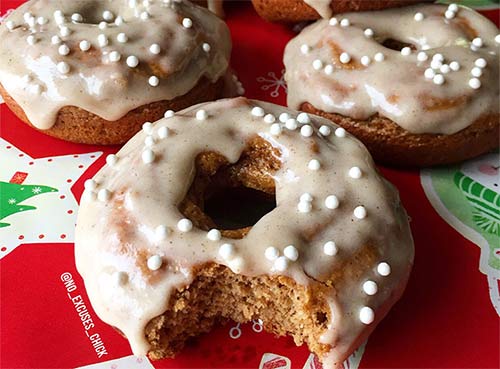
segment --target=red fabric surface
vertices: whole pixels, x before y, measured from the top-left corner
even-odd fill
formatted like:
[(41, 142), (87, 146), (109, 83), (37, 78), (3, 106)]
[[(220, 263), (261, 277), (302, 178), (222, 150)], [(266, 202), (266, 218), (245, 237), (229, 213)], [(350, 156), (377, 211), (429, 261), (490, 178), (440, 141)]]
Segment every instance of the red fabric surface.
[[(420, 184), (420, 172), (382, 168), (382, 173), (399, 188), (403, 202), (410, 216), (416, 249), (415, 265), (406, 293), (369, 339), (360, 368), (499, 368), (499, 320), (489, 301), (487, 281), (478, 269), (479, 249), (449, 226), (435, 211), (428, 201)], [(0, 261), (1, 302), (0, 323), (0, 367), (5, 368), (70, 368), (109, 360), (131, 354), (127, 341), (109, 326), (99, 320), (92, 310), (81, 279), (74, 267), (73, 244), (69, 243), (41, 243), (27, 244), (18, 247)], [(266, 23), (257, 16), (247, 3), (227, 6), (227, 22), (231, 30), (234, 46), (232, 64), (246, 90), (246, 96), (284, 105), (286, 93), (281, 87), (276, 98), (270, 96), (271, 90), (263, 90), (258, 77), (268, 78), (269, 71), (281, 77), (283, 48), (294, 33), (285, 26)], [(242, 326), (242, 338), (232, 340), (226, 332), (233, 325), (218, 328), (194, 341), (174, 360), (165, 360), (152, 364), (159, 368), (192, 368), (199, 367), (258, 368), (263, 353), (272, 352), (291, 358), (293, 368), (302, 368), (309, 354), (305, 347), (297, 348), (289, 338), (277, 339), (268, 334), (252, 332), (251, 324)], [(71, 188), (77, 200), (81, 195), (84, 180), (90, 177), (103, 165), (106, 154), (116, 152), (119, 147), (102, 147), (72, 144), (45, 136), (24, 125), (2, 104), (0, 108), (0, 136), (33, 158), (39, 158), (99, 151), (105, 152)], [(92, 317), (95, 327), (91, 329), (93, 334), (98, 333), (105, 344), (108, 354), (98, 359), (61, 278), (64, 272), (70, 272), (78, 289), (68, 293), (73, 297), (81, 295)], [(0, 14), (17, 5), (19, 1), (1, 0)], [(494, 19), (498, 12), (489, 12), (490, 18)]]

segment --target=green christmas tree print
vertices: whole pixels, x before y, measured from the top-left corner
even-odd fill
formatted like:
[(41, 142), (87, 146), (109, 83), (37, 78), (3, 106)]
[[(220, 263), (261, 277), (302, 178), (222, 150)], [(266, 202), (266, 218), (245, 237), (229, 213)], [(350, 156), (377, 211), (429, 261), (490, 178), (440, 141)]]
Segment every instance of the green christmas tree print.
[[(48, 186), (38, 185), (27, 185), (19, 183), (4, 182), (0, 181), (0, 221), (13, 214), (36, 209), (36, 207), (28, 205), (20, 204), (24, 201), (30, 198), (41, 194), (59, 191), (56, 189)], [(6, 227), (10, 225), (9, 223), (4, 223), (0, 222), (0, 228)]]

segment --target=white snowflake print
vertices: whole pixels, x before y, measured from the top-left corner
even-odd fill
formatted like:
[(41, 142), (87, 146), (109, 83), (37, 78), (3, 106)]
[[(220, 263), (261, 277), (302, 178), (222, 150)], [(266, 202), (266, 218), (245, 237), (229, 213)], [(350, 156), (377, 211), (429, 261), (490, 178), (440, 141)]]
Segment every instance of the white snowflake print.
[(11, 204), (11, 205), (16, 203), (17, 202), (16, 199), (12, 198), (8, 200), (8, 203)]
[(275, 72), (268, 72), (265, 77), (258, 77), (257, 80), (261, 85), (262, 83), (261, 90), (266, 91), (271, 91), (270, 93), (271, 97), (275, 98), (280, 95), (280, 89), (282, 88), (286, 94), (287, 88), (284, 78), (285, 69), (281, 70), (281, 74), (280, 78), (277, 77)]
[(32, 189), (32, 191), (34, 194), (38, 194), (42, 192), (42, 191), (40, 187), (36, 187)]

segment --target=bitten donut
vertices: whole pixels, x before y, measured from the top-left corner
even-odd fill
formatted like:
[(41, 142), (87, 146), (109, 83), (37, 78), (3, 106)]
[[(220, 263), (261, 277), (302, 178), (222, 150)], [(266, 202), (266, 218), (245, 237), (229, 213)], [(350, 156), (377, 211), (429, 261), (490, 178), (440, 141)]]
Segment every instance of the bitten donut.
[(32, 0), (18, 8), (0, 24), (0, 93), (8, 105), (21, 120), (49, 135), (74, 142), (97, 144), (117, 144), (125, 142), (139, 130), (144, 121), (154, 121), (162, 117), (166, 110), (179, 110), (191, 105), (220, 97), (231, 51), (229, 30), (223, 21), (207, 10), (185, 1), (172, 0), (126, 1), (67, 0), (63, 1)]
[(499, 61), (498, 52), (500, 40), (496, 26), (473, 10), (452, 4), (448, 7), (437, 5), (422, 5), (376, 12), (342, 14), (329, 20), (322, 20), (306, 28), (286, 46), (284, 61), (286, 68), (285, 78), (288, 85), (288, 106), (323, 116), (342, 126), (364, 142), (376, 160), (393, 165), (425, 166), (458, 162), (481, 154), (498, 147), (499, 127)]
[[(108, 157), (107, 163), (94, 178), (86, 182), (78, 215), (75, 243), (76, 265), (84, 280), (91, 303), (101, 319), (120, 330), (128, 339), (135, 354), (147, 354), (154, 359), (172, 357), (181, 349), (188, 338), (210, 330), (217, 320), (231, 319), (240, 323), (261, 318), (265, 329), (278, 335), (291, 335), (297, 344), (306, 343), (321, 359), (326, 368), (336, 367), (365, 339), (403, 292), (413, 261), (414, 249), (407, 218), (396, 191), (377, 171), (367, 150), (358, 140), (325, 119), (264, 102), (235, 98), (194, 106), (153, 124), (149, 123), (116, 154)], [(275, 200), (276, 207), (250, 224), (234, 224), (240, 214), (242, 201), (228, 201), (231, 192), (245, 189)], [(214, 197), (227, 206), (215, 217), (209, 205)], [(255, 208), (252, 196), (246, 200)]]
[(434, 0), (252, 0), (255, 9), (261, 17), (271, 22), (298, 22), (316, 20), (322, 18), (330, 18), (333, 14), (345, 12), (378, 10), (408, 5), (421, 2), (432, 1)]

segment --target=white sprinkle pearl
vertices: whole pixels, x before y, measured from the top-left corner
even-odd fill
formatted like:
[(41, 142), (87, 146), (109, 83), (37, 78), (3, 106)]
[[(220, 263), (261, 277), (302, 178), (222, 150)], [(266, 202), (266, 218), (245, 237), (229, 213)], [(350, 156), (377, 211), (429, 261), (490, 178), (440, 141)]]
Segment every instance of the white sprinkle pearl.
[(483, 45), (483, 40), (479, 37), (477, 37), (472, 40), (472, 45), (478, 48), (482, 47)]
[(127, 66), (133, 68), (137, 67), (137, 66), (139, 63), (139, 61), (137, 57), (135, 56), (129, 56), (128, 58), (127, 56), (126, 62)]
[(319, 128), (319, 132), (322, 136), (326, 137), (330, 135), (331, 134), (331, 130), (330, 127), (326, 126), (327, 125), (323, 125)]
[(312, 126), (308, 125), (305, 125), (301, 127), (300, 132), (303, 137), (311, 137), (314, 131), (313, 130)]
[(57, 68), (60, 73), (64, 74), (68, 74), (70, 70), (70, 69), (69, 65), (65, 62), (60, 62), (57, 64)]
[(275, 116), (271, 114), (268, 114), (264, 116), (264, 122), (268, 124), (271, 124), (275, 122), (276, 120)]
[(377, 265), (377, 273), (382, 276), (389, 276), (391, 273), (391, 269), (390, 265), (386, 262), (382, 262)]
[(444, 76), (441, 74), (436, 74), (433, 78), (433, 83), (437, 85), (441, 85), (444, 84), (445, 80)]
[(274, 262), (274, 269), (281, 272), (285, 271), (288, 267), (288, 260), (286, 257), (282, 256), (279, 256)]
[(83, 51), (87, 51), (89, 50), (91, 46), (90, 42), (86, 40), (82, 40), (79, 44), (80, 49)]
[(64, 26), (60, 28), (60, 35), (64, 37), (66, 37), (70, 35), (71, 34), (71, 30), (68, 27)]
[(110, 166), (112, 166), (116, 164), (118, 160), (116, 155), (115, 154), (111, 154), (106, 157), (106, 163)]
[(205, 43), (202, 44), (202, 48), (204, 51), (208, 53), (209, 51), (210, 53), (211, 48), (210, 44), (209, 44), (205, 42)]
[(469, 81), (469, 86), (474, 89), (479, 89), (481, 86), (481, 81), (477, 78), (471, 78)]
[(451, 70), (450, 66), (447, 64), (443, 64), (440, 68), (440, 72), (443, 74), (448, 74)]
[(308, 114), (304, 112), (302, 112), (297, 115), (297, 121), (302, 124), (306, 124), (310, 123), (310, 118)]
[(319, 170), (321, 167), (321, 165), (319, 161), (315, 159), (309, 161), (308, 166), (309, 169), (315, 171)]
[(180, 231), (185, 233), (191, 231), (193, 227), (192, 221), (186, 218), (182, 218), (184, 219), (179, 220), (178, 224), (177, 222), (177, 227)]
[(300, 201), (297, 206), (298, 211), (301, 213), (307, 213), (311, 212), (312, 208), (312, 204), (310, 202), (306, 201)]
[(154, 152), (150, 149), (147, 149), (142, 152), (142, 159), (145, 164), (149, 164), (153, 162), (155, 160), (155, 156)]
[(209, 239), (211, 241), (218, 241), (220, 240), (222, 236), (220, 231), (216, 229), (212, 229), (207, 232), (207, 239)]
[(279, 121), (283, 123), (286, 123), (287, 120), (291, 118), (291, 117), (288, 113), (284, 112), (279, 115)]
[(259, 107), (253, 107), (251, 111), (251, 115), (257, 117), (263, 117), (265, 114), (265, 112), (263, 108)]
[(235, 254), (234, 246), (233, 245), (229, 243), (224, 243), (226, 244), (222, 244), (219, 248), (219, 255), (225, 260), (229, 260), (233, 258), (234, 258)]
[(346, 136), (346, 130), (344, 128), (340, 127), (336, 129), (335, 132), (336, 137), (343, 138)]
[(105, 202), (109, 200), (111, 196), (111, 192), (109, 190), (105, 189), (102, 189), (98, 191), (97, 197), (99, 201), (104, 202)]
[(329, 241), (324, 244), (323, 249), (324, 254), (328, 255), (329, 256), (333, 256), (337, 254), (338, 253), (338, 249), (334, 241)]
[(37, 23), (40, 25), (44, 25), (48, 23), (48, 19), (42, 16), (43, 17), (38, 17), (37, 19)]
[(144, 141), (145, 146), (150, 147), (154, 146), (155, 141), (153, 137), (151, 136), (147, 136)]
[(167, 110), (164, 115), (165, 118), (170, 118), (174, 116), (175, 114), (176, 113), (172, 110)]
[(270, 133), (275, 136), (276, 136), (280, 135), (282, 131), (281, 127), (279, 123), (275, 123), (271, 125), (270, 129)]
[(140, 19), (144, 21), (149, 19), (150, 17), (149, 13), (146, 11), (142, 11), (144, 12), (140, 13)]
[(428, 60), (428, 54), (423, 51), (422, 51), (417, 54), (417, 60), (421, 62)]
[(479, 58), (475, 60), (475, 66), (479, 67), (480, 68), (485, 68), (487, 65), (487, 61), (483, 58)]
[(26, 38), (26, 42), (30, 45), (34, 45), (37, 41), (37, 40), (34, 35), (30, 35)]
[(339, 61), (340, 59), (341, 63), (346, 64), (350, 62), (351, 60), (351, 58), (349, 54), (345, 52), (344, 52), (340, 54)]
[(51, 37), (51, 43), (55, 45), (60, 44), (62, 42), (59, 36), (55, 35)]
[(437, 59), (433, 59), (430, 64), (430, 67), (433, 69), (439, 69), (443, 64), (441, 60)]
[(338, 208), (339, 204), (339, 202), (338, 198), (334, 195), (330, 195), (326, 197), (325, 202), (324, 202), (326, 207), (329, 209), (334, 209)]
[(457, 12), (459, 9), (457, 4), (456, 3), (452, 3), (448, 6), (448, 10), (452, 11), (453, 12)]
[(95, 190), (97, 187), (97, 182), (92, 179), (87, 179), (84, 183), (84, 188), (87, 190)]
[(495, 42), (498, 44), (500, 44), (500, 34), (497, 34), (495, 37)]
[(445, 13), (445, 18), (447, 19), (451, 19), (455, 18), (456, 14), (455, 12), (448, 10)]
[(167, 138), (169, 135), (169, 131), (168, 127), (163, 126), (158, 129), (158, 137), (161, 139)]
[(422, 21), (424, 18), (424, 17), (423, 13), (419, 12), (417, 12), (414, 16), (414, 20), (418, 22)]
[(329, 64), (325, 66), (324, 71), (327, 75), (329, 75), (333, 74), (334, 70), (334, 67), (331, 65)]
[(287, 120), (285, 124), (285, 127), (290, 130), (294, 130), (298, 128), (298, 124), (296, 119), (291, 118)]
[(114, 19), (114, 15), (111, 11), (107, 10), (105, 10), (102, 15), (103, 19), (107, 21), (112, 21)]
[(156, 227), (155, 231), (155, 235), (157, 239), (158, 240), (162, 240), (166, 239), (169, 233), (169, 229), (164, 225), (160, 225)]
[(359, 206), (355, 208), (353, 213), (355, 217), (359, 219), (363, 219), (365, 218), (367, 214), (366, 210), (363, 206)]
[(457, 71), (460, 70), (460, 64), (456, 61), (452, 61), (449, 65), (451, 70), (453, 71)]
[(329, 24), (331, 26), (337, 26), (339, 23), (337, 18), (333, 17), (331, 19), (330, 17)]
[(193, 23), (192, 24), (192, 20), (189, 18), (185, 18), (182, 20), (182, 24), (184, 28), (191, 28)]
[(376, 294), (378, 290), (378, 287), (376, 282), (370, 280), (363, 282), (363, 290), (366, 294), (371, 296)]
[(106, 29), (108, 26), (109, 25), (105, 22), (103, 21), (98, 24), (98, 28), (102, 30)]
[(341, 27), (346, 27), (350, 26), (350, 21), (346, 18), (345, 18), (341, 20), (340, 23)]
[(364, 30), (364, 35), (369, 38), (373, 37), (374, 35), (374, 31), (370, 28), (368, 28)]
[(264, 253), (265, 258), (270, 261), (275, 261), (279, 256), (279, 251), (276, 247), (270, 246), (271, 247), (267, 247)]
[(383, 53), (379, 52), (374, 55), (374, 60), (378, 62), (381, 62), (385, 60), (385, 55)]
[(313, 61), (312, 65), (315, 70), (319, 70), (323, 68), (323, 64), (321, 60), (317, 59)]
[(362, 174), (362, 172), (360, 168), (355, 166), (350, 168), (348, 173), (350, 178), (357, 179), (361, 178)]
[(107, 46), (109, 42), (107, 37), (103, 34), (99, 34), (97, 38), (98, 43), (100, 47), (102, 47)]
[(435, 75), (435, 73), (433, 69), (431, 68), (427, 68), (424, 73), (425, 78), (428, 79), (433, 79)]
[(156, 87), (158, 86), (160, 81), (159, 82), (159, 78), (155, 76), (151, 76), (148, 80), (149, 85), (153, 86), (151, 87)]
[(146, 122), (142, 125), (142, 129), (147, 135), (148, 133), (148, 135), (152, 133), (153, 127), (151, 122)]
[(285, 257), (292, 261), (297, 261), (299, 256), (298, 250), (297, 250), (295, 246), (291, 245), (290, 245), (286, 247), (285, 248), (283, 251)]
[(474, 67), (473, 69), (472, 67), (471, 74), (473, 77), (477, 77), (477, 78), (481, 77), (483, 73), (482, 69), (478, 67)]
[(307, 193), (303, 193), (300, 197), (299, 200), (302, 202), (312, 202), (313, 198), (311, 194)]
[(410, 47), (403, 47), (401, 50), (401, 54), (404, 56), (408, 56), (410, 55), (412, 51)]
[(201, 109), (196, 112), (196, 119), (200, 121), (203, 121), (207, 119), (208, 117), (208, 115), (206, 111), (202, 109)]
[(119, 33), (117, 36), (117, 41), (120, 43), (124, 43), (128, 42), (128, 36), (124, 33)]
[(372, 323), (373, 323), (375, 317), (373, 309), (372, 309), (369, 307), (365, 306), (360, 309), (359, 318), (362, 323), (368, 325)]
[(147, 265), (148, 269), (155, 271), (161, 268), (162, 264), (162, 258), (158, 255), (154, 255), (150, 257), (149, 257), (147, 261)]
[(159, 45), (155, 43), (156, 44), (152, 44), (149, 49), (152, 54), (156, 54), (156, 55), (160, 54), (161, 50), (160, 46)]
[(73, 13), (71, 17), (72, 21), (77, 22), (82, 22), (83, 20), (83, 19), (82, 15), (78, 13)]
[(112, 62), (117, 62), (121, 59), (121, 55), (120, 53), (116, 51), (111, 51), (109, 55), (109, 60)]
[(367, 66), (371, 64), (371, 59), (370, 57), (365, 55), (361, 57), (361, 63), (363, 66)]
[(306, 55), (307, 54), (311, 51), (311, 47), (309, 45), (305, 44), (304, 44), (300, 46), (300, 50), (302, 54)]

